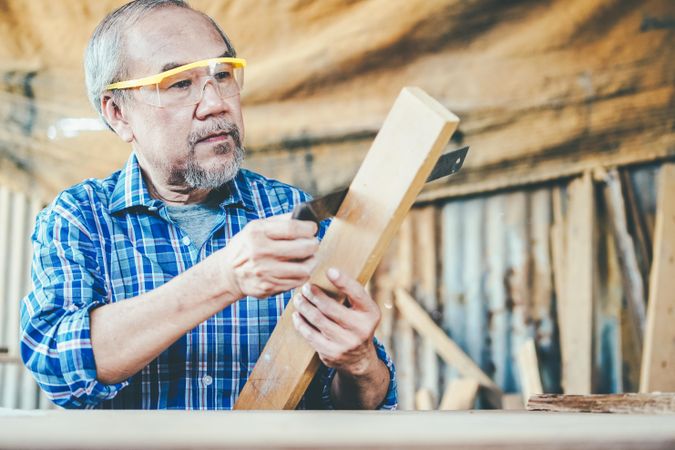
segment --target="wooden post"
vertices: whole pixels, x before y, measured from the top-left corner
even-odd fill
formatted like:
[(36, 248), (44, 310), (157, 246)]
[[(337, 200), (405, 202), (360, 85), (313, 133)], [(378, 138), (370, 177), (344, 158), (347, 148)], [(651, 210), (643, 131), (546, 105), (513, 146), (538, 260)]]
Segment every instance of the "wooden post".
[[(321, 244), (317, 256), (319, 263), (309, 282), (337, 295), (324, 274), (329, 267), (336, 267), (364, 284), (371, 277), (382, 255), (423, 186), (459, 121), (455, 116), (418, 88), (404, 88), (384, 123), (363, 163), (350, 186), (349, 191)], [(319, 360), (313, 349), (295, 330), (291, 317), (294, 310), (291, 302), (284, 312), (235, 405), (235, 409), (293, 409), (297, 405), (319, 366)]]
[(652, 392), (656, 391), (675, 392), (675, 201), (675, 164), (664, 164), (661, 168), (659, 178), (658, 206), (654, 238), (654, 259), (651, 270), (647, 322), (642, 359), (640, 383), (640, 392)]
[(592, 339), (595, 247), (594, 226), (594, 188), (591, 174), (587, 171), (583, 176), (572, 181), (567, 189), (569, 193), (566, 240), (566, 262), (563, 300), (561, 307), (563, 312), (560, 316), (563, 388), (565, 393), (590, 394), (592, 387)]

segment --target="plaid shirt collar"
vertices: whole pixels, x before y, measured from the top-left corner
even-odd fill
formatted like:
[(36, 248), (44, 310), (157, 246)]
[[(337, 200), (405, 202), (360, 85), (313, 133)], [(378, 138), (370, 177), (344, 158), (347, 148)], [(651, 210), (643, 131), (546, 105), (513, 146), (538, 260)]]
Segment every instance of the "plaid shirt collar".
[[(121, 171), (112, 193), (109, 210), (112, 215), (136, 207), (151, 210), (156, 210), (164, 206), (162, 201), (151, 197), (141, 171), (136, 154), (132, 152), (127, 162)], [(228, 206), (242, 206), (247, 210), (255, 212), (256, 208), (249, 184), (246, 178), (246, 170), (239, 170), (234, 178), (216, 193), (221, 200), (220, 207), (224, 209)]]

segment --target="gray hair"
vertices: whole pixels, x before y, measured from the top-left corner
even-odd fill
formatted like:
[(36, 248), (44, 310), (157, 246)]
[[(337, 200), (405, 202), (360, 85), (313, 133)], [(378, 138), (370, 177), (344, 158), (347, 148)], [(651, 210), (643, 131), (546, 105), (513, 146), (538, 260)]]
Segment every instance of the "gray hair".
[[(89, 100), (103, 121), (110, 127), (102, 114), (101, 105), (101, 96), (108, 84), (124, 80), (128, 75), (124, 52), (124, 30), (128, 28), (154, 10), (169, 7), (184, 8), (199, 13), (211, 22), (222, 38), (227, 47), (229, 56), (236, 57), (236, 52), (229, 39), (218, 24), (211, 17), (200, 11), (194, 10), (185, 0), (134, 0), (120, 7), (104, 18), (94, 31), (85, 51), (84, 59), (85, 81)], [(112, 94), (114, 99), (119, 102), (125, 98), (125, 90), (113, 90)]]

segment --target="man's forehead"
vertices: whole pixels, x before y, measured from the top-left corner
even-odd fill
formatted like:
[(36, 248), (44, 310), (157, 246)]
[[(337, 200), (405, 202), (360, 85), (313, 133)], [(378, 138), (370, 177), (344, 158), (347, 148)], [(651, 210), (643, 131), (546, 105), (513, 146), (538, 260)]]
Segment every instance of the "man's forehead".
[(134, 77), (148, 75), (156, 73), (199, 60), (222, 56), (229, 56), (229, 51), (222, 37), (211, 23), (203, 16), (193, 11), (185, 9), (172, 8), (165, 10), (161, 10), (148, 16), (135, 24), (128, 31), (125, 42), (128, 67)]

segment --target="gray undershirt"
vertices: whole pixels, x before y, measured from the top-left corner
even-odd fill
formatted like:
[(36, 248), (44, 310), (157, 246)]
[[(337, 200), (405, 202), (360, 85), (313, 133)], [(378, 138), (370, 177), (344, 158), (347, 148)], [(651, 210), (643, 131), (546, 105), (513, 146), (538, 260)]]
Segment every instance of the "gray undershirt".
[(220, 220), (222, 214), (222, 210), (217, 203), (209, 202), (204, 203), (185, 205), (166, 205), (168, 214), (171, 218), (188, 236), (192, 242), (197, 248), (201, 248), (215, 226)]

